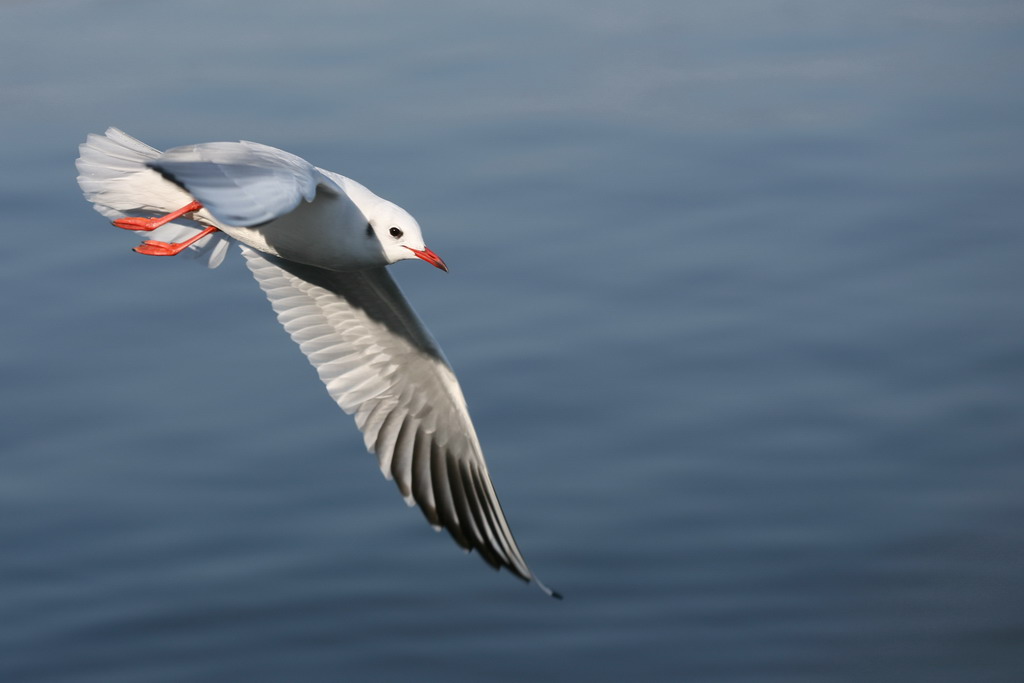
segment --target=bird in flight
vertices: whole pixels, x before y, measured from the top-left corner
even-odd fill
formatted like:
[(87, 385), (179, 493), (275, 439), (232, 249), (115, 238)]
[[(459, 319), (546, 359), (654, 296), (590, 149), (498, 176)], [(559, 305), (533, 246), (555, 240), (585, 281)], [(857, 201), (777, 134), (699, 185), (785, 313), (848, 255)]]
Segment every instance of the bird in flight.
[(408, 212), (346, 176), (315, 167), (295, 154), (247, 141), (194, 144), (161, 152), (112, 127), (102, 135), (89, 135), (77, 159), (78, 181), (86, 199), (118, 228), (148, 234), (135, 252), (157, 256), (188, 254), (215, 268), (222, 262), (232, 241), (239, 244), (247, 265), (268, 298), (282, 325), (316, 369), (332, 398), (356, 423), (386, 478), (394, 480), (408, 505), (418, 505), (434, 529), (445, 528), (461, 547), (476, 552), (495, 569), (503, 568), (554, 597), (562, 597), (544, 585), (528, 567), (514, 539), (493, 486), (461, 388), (445, 356), (385, 268), (403, 259), (419, 259), (447, 272), (445, 261), (425, 245), (419, 224)]

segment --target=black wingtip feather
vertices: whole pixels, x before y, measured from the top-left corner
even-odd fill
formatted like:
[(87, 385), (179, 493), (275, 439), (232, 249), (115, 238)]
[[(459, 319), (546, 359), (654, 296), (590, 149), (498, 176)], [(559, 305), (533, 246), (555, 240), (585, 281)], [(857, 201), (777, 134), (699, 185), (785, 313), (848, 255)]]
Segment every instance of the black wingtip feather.
[(445, 528), (460, 547), (469, 549), (470, 543), (459, 527), (456, 515), (455, 504), (447, 488), (443, 485), (447, 480), (447, 468), (444, 451), (435, 442), (431, 441), (431, 478), (434, 491), (435, 502), (441, 525)]
[(436, 525), (441, 524), (436, 510), (437, 503), (434, 497), (431, 475), (431, 452), (432, 438), (420, 430), (416, 430), (414, 437), (411, 473), (412, 477), (412, 496), (431, 524)]

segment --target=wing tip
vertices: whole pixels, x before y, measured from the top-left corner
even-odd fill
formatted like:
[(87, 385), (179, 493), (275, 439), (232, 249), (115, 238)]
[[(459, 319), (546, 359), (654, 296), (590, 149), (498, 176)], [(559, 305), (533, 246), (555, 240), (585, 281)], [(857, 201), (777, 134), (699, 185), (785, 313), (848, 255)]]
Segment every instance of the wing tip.
[(542, 582), (535, 576), (531, 576), (529, 580), (537, 585), (537, 587), (547, 595), (557, 600), (563, 600), (565, 596), (560, 592), (550, 588)]

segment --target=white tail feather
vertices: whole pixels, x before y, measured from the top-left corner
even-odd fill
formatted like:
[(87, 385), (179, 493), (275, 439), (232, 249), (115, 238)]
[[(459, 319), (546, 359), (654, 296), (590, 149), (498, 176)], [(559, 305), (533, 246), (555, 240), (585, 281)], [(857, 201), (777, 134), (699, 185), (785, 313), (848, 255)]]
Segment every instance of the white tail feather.
[[(184, 190), (145, 165), (160, 156), (161, 152), (111, 126), (103, 135), (90, 134), (80, 148), (80, 155), (75, 164), (79, 173), (77, 180), (85, 196), (99, 213), (111, 220), (128, 216), (149, 216), (168, 213), (190, 203), (194, 199)], [(190, 246), (186, 253), (193, 258), (205, 261), (209, 268), (216, 268), (224, 259), (231, 240), (222, 232), (216, 232)], [(147, 239), (170, 242), (181, 241), (199, 232), (203, 226), (186, 219), (179, 219), (151, 232), (137, 233)]]

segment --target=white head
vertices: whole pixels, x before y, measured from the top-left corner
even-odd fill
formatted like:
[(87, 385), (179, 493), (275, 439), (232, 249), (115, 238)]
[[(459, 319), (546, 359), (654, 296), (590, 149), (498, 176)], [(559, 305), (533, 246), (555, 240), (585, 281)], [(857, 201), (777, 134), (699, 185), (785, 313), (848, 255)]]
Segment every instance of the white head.
[(447, 268), (442, 259), (425, 245), (419, 224), (407, 211), (387, 200), (381, 200), (368, 213), (369, 224), (368, 229), (372, 229), (380, 244), (388, 264), (406, 259), (419, 258), (447, 272)]

